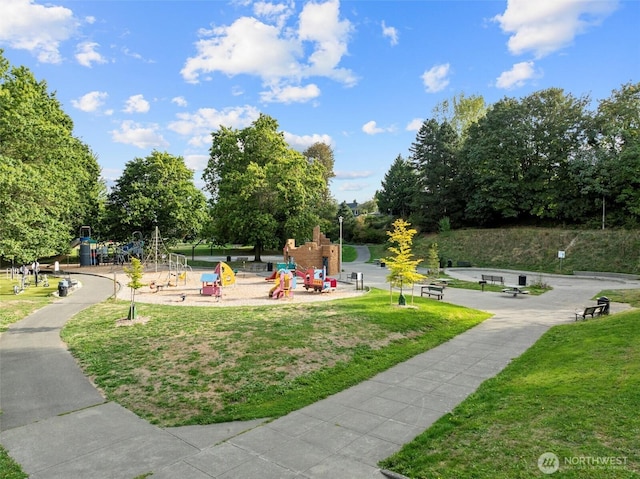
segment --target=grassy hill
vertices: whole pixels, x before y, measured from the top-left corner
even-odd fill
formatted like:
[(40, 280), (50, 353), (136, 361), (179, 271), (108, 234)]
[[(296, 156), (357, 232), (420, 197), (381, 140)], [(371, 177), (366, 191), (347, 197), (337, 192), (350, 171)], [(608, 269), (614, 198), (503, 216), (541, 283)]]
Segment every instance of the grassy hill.
[[(459, 230), (416, 238), (414, 242), (414, 254), (419, 258), (426, 258), (429, 245), (434, 241), (438, 244), (439, 256), (445, 261), (452, 260), (454, 267), (458, 261), (469, 261), (473, 266), (516, 269), (533, 271), (570, 274), (575, 271), (592, 271), (640, 274), (640, 232), (625, 230), (575, 230), (544, 228), (513, 228), (509, 229), (480, 229)], [(558, 251), (565, 251), (565, 258), (561, 261), (558, 257)]]

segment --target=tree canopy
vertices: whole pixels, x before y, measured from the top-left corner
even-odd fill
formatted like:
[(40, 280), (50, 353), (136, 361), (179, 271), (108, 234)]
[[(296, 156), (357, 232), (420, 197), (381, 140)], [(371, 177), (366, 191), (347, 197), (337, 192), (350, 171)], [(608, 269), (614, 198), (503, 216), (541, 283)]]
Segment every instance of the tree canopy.
[(48, 92), (46, 82), (36, 80), (31, 72), (23, 67), (11, 67), (0, 51), (0, 210), (0, 256), (22, 262), (66, 252), (71, 238), (83, 224), (91, 224), (99, 208), (99, 200), (105, 186), (100, 180), (100, 169), (95, 156), (88, 147), (73, 135), (73, 123), (53, 94)]
[(193, 171), (186, 166), (183, 158), (164, 152), (154, 151), (146, 158), (135, 158), (126, 164), (122, 174), (116, 181), (108, 197), (107, 204), (107, 221), (112, 239), (128, 240), (135, 231), (139, 231), (144, 235), (151, 235), (157, 226), (164, 237), (176, 240), (192, 239), (198, 235), (207, 219), (206, 197), (193, 183)]
[[(381, 210), (402, 217), (411, 217), (416, 226), (433, 232), (442, 218), (449, 218), (452, 226), (496, 226), (512, 224), (573, 224), (600, 225), (606, 205), (607, 225), (636, 227), (640, 222), (640, 84), (629, 83), (612, 92), (610, 97), (599, 102), (597, 111), (590, 111), (591, 100), (588, 96), (576, 97), (558, 88), (551, 88), (535, 92), (520, 99), (505, 97), (485, 109), (480, 98), (461, 98), (441, 104), (435, 111), (441, 122), (434, 118), (425, 120), (410, 149), (409, 167), (398, 158), (393, 162), (382, 184), (383, 189), (376, 194)], [(395, 178), (415, 176), (414, 192), (398, 194), (403, 184)], [(400, 203), (399, 198), (413, 197), (409, 205)]]
[(321, 203), (326, 187), (326, 168), (318, 161), (310, 161), (301, 153), (289, 147), (278, 127), (277, 121), (263, 113), (251, 126), (240, 130), (223, 127), (212, 134), (212, 144), (208, 165), (203, 174), (207, 189), (211, 194), (213, 218), (217, 240), (224, 242), (234, 242), (255, 245), (255, 260), (259, 262), (262, 251), (266, 248), (281, 248), (289, 237), (301, 242), (310, 239), (313, 227), (318, 224), (317, 206)]

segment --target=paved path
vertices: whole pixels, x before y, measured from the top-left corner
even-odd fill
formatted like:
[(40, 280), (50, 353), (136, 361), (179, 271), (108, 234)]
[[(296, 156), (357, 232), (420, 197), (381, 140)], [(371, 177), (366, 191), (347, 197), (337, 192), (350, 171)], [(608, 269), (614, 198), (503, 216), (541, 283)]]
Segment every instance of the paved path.
[[(491, 319), (441, 345), (352, 388), (273, 421), (258, 421), (162, 429), (151, 425), (115, 403), (105, 401), (79, 371), (58, 335), (64, 322), (82, 308), (108, 297), (112, 288), (109, 280), (82, 275), (83, 288), (13, 325), (0, 339), (0, 442), (32, 479), (132, 478), (152, 471), (154, 478), (206, 479), (211, 478), (383, 478), (376, 462), (389, 456), (458, 404), (488, 378), (498, 373), (515, 357), (519, 356), (553, 325), (574, 321), (574, 312), (602, 289), (640, 287), (637, 281), (596, 280), (529, 274), (529, 279), (546, 281), (555, 289), (542, 296), (513, 296), (446, 288), (445, 301), (495, 312)], [(384, 268), (359, 262), (344, 265), (346, 270), (362, 272), (366, 285), (386, 288)], [(449, 270), (451, 276), (473, 280), (481, 278), (479, 269)], [(517, 282), (519, 272), (502, 272), (509, 282)], [(613, 305), (614, 312), (625, 306)]]

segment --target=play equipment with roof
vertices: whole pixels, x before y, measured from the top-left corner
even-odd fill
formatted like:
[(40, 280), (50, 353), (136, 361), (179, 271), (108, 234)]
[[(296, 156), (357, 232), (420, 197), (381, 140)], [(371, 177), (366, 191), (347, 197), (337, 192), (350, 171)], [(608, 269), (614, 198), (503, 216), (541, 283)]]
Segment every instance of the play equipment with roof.
[(200, 279), (202, 286), (200, 290), (200, 294), (204, 296), (212, 296), (217, 299), (221, 299), (221, 286), (219, 280), (219, 275), (215, 273), (203, 273)]

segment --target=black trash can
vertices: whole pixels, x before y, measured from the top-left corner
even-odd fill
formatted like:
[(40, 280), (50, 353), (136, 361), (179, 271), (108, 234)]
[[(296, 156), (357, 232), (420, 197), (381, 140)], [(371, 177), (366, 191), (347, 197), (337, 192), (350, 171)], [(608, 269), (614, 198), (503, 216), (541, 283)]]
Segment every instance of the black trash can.
[(272, 262), (268, 262), (267, 265), (267, 270), (268, 272), (272, 272), (273, 270), (273, 264)]
[(381, 267), (385, 267), (386, 265), (387, 264), (383, 261), (381, 261), (380, 264)]
[(600, 305), (605, 305), (602, 309), (602, 313), (600, 314), (609, 314), (610, 310), (610, 299), (604, 296), (602, 297), (597, 298), (597, 304)]
[(59, 297), (66, 297), (68, 294), (68, 282), (65, 280), (59, 282), (58, 287), (58, 293)]
[(519, 275), (518, 284), (520, 286), (526, 286), (527, 279), (526, 275)]
[(231, 257), (229, 254), (226, 258), (227, 263), (231, 262)]
[(447, 266), (448, 268), (452, 268), (453, 267), (453, 263), (452, 259), (448, 259), (447, 262)]

